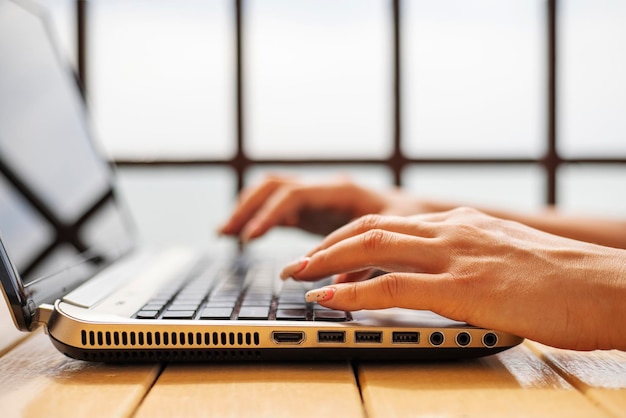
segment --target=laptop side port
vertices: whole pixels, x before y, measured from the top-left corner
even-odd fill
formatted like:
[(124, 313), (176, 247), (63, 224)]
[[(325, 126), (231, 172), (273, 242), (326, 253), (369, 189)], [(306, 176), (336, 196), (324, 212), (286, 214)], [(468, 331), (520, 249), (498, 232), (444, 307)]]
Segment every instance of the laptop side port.
[(456, 342), (458, 346), (464, 347), (469, 345), (471, 341), (471, 337), (469, 333), (465, 332), (461, 332), (457, 334), (456, 338)]
[(419, 332), (393, 332), (392, 335), (392, 341), (394, 344), (397, 343), (419, 343)]
[(439, 332), (440, 331), (436, 331), (432, 333), (431, 333), (429, 337), (429, 341), (431, 345), (436, 346), (443, 344), (445, 338), (443, 333)]
[(318, 342), (323, 343), (345, 343), (345, 331), (318, 331)]
[(382, 343), (382, 332), (378, 331), (355, 331), (355, 343)]
[(497, 334), (490, 332), (485, 334), (482, 338), (482, 340), (483, 344), (487, 347), (493, 347), (497, 344), (498, 340)]
[(274, 331), (271, 335), (273, 341), (278, 344), (301, 344), (304, 340), (304, 332), (296, 331)]

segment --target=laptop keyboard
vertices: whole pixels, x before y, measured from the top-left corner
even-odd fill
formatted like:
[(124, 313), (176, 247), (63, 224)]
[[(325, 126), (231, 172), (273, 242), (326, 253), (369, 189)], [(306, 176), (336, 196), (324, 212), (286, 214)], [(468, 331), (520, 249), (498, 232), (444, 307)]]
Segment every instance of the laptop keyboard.
[(133, 316), (139, 319), (184, 319), (207, 320), (280, 320), (344, 322), (352, 319), (349, 312), (340, 311), (329, 309), (315, 303), (305, 303), (304, 295), (309, 289), (306, 284), (290, 280), (283, 282), (279, 279), (271, 265), (253, 264), (240, 260), (228, 269), (199, 269), (190, 279), (183, 283), (172, 283), (163, 288)]

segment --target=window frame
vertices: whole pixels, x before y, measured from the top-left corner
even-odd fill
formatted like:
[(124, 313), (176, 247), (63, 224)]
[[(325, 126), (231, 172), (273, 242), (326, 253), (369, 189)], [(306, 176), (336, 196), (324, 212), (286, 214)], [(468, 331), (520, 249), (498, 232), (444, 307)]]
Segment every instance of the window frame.
[[(392, 173), (394, 185), (403, 186), (403, 170), (410, 165), (537, 165), (545, 170), (545, 192), (544, 201), (546, 205), (557, 205), (558, 185), (557, 173), (560, 167), (569, 164), (619, 164), (626, 163), (626, 158), (566, 158), (559, 153), (557, 148), (558, 136), (557, 126), (558, 104), (557, 97), (558, 75), (558, 0), (546, 0), (545, 17), (545, 31), (544, 40), (547, 52), (545, 72), (546, 88), (544, 92), (546, 103), (545, 134), (544, 139), (546, 146), (544, 155), (536, 158), (500, 158), (496, 157), (482, 158), (411, 158), (402, 151), (403, 136), (401, 127), (403, 117), (401, 95), (402, 91), (401, 50), (402, 0), (389, 0), (389, 4), (392, 9), (393, 26), (393, 119), (392, 152), (389, 157), (377, 159), (330, 159), (283, 158), (277, 159), (261, 159), (252, 157), (246, 153), (246, 133), (244, 127), (244, 94), (243, 49), (242, 34), (245, 30), (245, 22), (242, 11), (245, 6), (245, 0), (232, 0), (236, 32), (236, 89), (236, 153), (229, 159), (163, 159), (146, 161), (130, 159), (115, 159), (111, 162), (119, 166), (130, 166), (134, 167), (147, 166), (225, 166), (231, 168), (236, 176), (237, 192), (243, 188), (247, 171), (253, 166), (287, 165), (322, 166), (368, 165), (385, 167)], [(76, 0), (77, 26), (77, 39), (76, 46), (78, 77), (84, 94), (88, 95), (88, 64), (86, 60), (88, 29), (89, 0)]]

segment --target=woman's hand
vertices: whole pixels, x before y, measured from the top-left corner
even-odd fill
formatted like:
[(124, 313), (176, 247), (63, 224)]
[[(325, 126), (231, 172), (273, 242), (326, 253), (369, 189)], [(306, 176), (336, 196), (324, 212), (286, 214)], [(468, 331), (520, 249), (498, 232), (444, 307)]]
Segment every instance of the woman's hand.
[[(545, 233), (515, 222), (492, 217), (472, 209), (459, 208), (446, 212), (408, 217), (369, 215), (348, 224), (332, 233), (306, 257), (286, 267), (282, 274), (301, 280), (314, 280), (334, 274), (350, 274), (341, 278), (344, 282), (308, 292), (307, 299), (335, 309), (353, 310), (395, 307), (431, 310), (444, 316), (478, 326), (505, 331), (553, 346), (582, 350), (613, 348), (626, 349), (626, 251), (582, 242)], [(359, 272), (380, 268), (388, 273), (369, 280), (348, 282), (362, 277)]]
[(326, 183), (307, 183), (291, 177), (270, 176), (259, 185), (246, 190), (241, 194), (238, 202), (229, 220), (221, 227), (220, 232), (227, 235), (238, 235), (245, 241), (259, 237), (275, 226), (291, 226), (322, 235), (326, 235), (357, 217), (372, 213), (404, 215), (420, 212), (419, 203), (396, 190), (380, 192), (364, 188), (346, 179), (334, 179)]

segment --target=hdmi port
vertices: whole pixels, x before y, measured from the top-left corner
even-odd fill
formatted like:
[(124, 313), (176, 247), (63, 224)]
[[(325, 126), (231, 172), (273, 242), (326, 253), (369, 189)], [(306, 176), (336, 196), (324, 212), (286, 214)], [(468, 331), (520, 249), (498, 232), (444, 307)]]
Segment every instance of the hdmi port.
[(289, 332), (282, 331), (284, 332), (272, 332), (272, 338), (275, 343), (282, 344), (301, 344), (304, 340), (304, 332), (299, 332), (295, 331)]
[(382, 343), (382, 332), (376, 331), (355, 331), (355, 343)]

